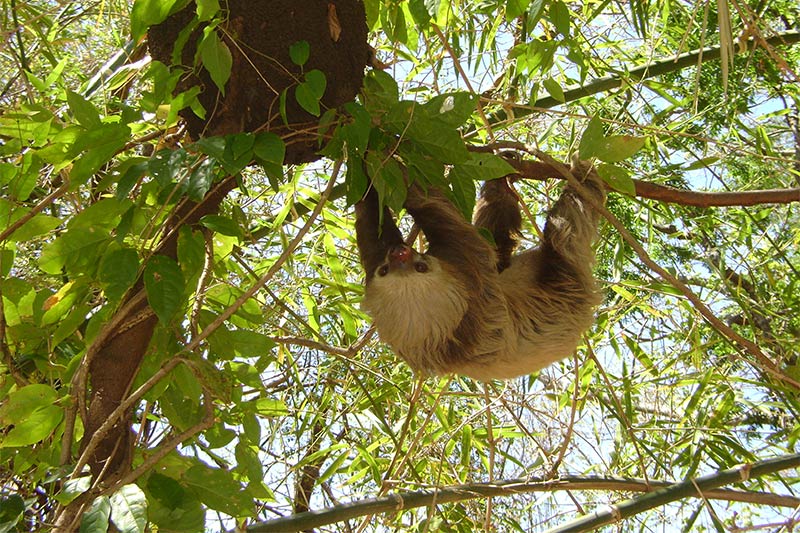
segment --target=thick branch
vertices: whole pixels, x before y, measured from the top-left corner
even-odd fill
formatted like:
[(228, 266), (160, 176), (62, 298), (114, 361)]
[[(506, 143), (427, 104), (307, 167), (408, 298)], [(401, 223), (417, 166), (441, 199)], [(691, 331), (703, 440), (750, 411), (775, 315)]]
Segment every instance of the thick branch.
[(643, 510), (688, 497), (696, 497), (794, 508), (800, 504), (800, 498), (767, 493), (716, 488), (724, 485), (740, 482), (749, 478), (756, 478), (800, 465), (800, 453), (723, 471), (693, 480), (677, 483), (620, 478), (565, 476), (556, 480), (524, 478), (488, 483), (477, 483), (453, 486), (439, 489), (399, 493), (380, 498), (374, 498), (272, 520), (249, 526), (248, 532), (261, 533), (301, 531), (363, 516), (433, 505), (476, 499), (501, 496), (511, 496), (525, 493), (586, 490), (605, 490), (625, 492), (644, 492), (648, 494), (637, 499), (628, 500), (615, 507), (625, 509), (635, 508), (632, 504), (647, 505)]

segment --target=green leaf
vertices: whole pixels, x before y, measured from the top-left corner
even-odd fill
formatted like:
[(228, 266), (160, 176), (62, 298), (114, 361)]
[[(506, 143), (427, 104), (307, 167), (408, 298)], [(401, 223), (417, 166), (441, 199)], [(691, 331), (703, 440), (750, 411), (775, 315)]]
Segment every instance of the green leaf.
[(610, 163), (622, 161), (630, 157), (640, 150), (646, 141), (645, 137), (632, 136), (626, 135), (605, 137), (602, 142), (591, 147), (592, 153), (591, 155), (603, 161)]
[(66, 505), (73, 501), (79, 496), (88, 490), (91, 486), (91, 478), (88, 476), (72, 479), (65, 481), (60, 492), (55, 495), (55, 499), (62, 505)]
[[(76, 305), (72, 306), (67, 315), (59, 322), (57, 327), (51, 336), (51, 343), (56, 346), (76, 332), (80, 326), (86, 323), (86, 317), (91, 314), (92, 308), (84, 302), (80, 302)], [(43, 319), (41, 323), (45, 324), (47, 320)]]
[(403, 177), (402, 170), (394, 159), (390, 158), (385, 159), (381, 157), (379, 153), (368, 151), (366, 162), (368, 174), (371, 178), (372, 183), (378, 192), (381, 204), (389, 206), (393, 210), (397, 211), (401, 209), (406, 198), (407, 192), (407, 188)]
[(535, 27), (540, 18), (541, 18), (545, 3), (545, 0), (532, 0), (529, 7), (527, 21), (529, 34)]
[(385, 113), (397, 103), (399, 99), (399, 90), (396, 82), (392, 76), (385, 72), (373, 69), (368, 72), (364, 79), (363, 94), (364, 107), (374, 118)]
[(175, 261), (168, 257), (161, 255), (155, 255), (148, 261), (144, 271), (144, 283), (148, 301), (162, 324), (167, 324), (183, 305), (184, 278), (179, 266)]
[(597, 165), (597, 172), (603, 179), (607, 183), (615, 190), (631, 196), (635, 196), (636, 190), (635, 184), (627, 170), (619, 166), (608, 164)]
[(346, 182), (347, 190), (346, 195), (347, 205), (353, 205), (362, 199), (369, 185), (369, 180), (363, 169), (363, 165), (361, 161), (361, 156), (348, 150), (348, 161), (346, 177)]
[(543, 81), (543, 85), (548, 94), (552, 97), (557, 101), (563, 103), (565, 102), (565, 98), (563, 90), (559, 84), (552, 78), (545, 78)]
[(286, 416), (289, 414), (289, 410), (286, 404), (281, 400), (270, 398), (258, 398), (255, 403), (255, 412), (261, 416), (266, 417), (271, 417)]
[(227, 44), (220, 40), (217, 33), (213, 27), (207, 27), (204, 32), (204, 37), (198, 48), (201, 61), (204, 67), (209, 73), (213, 81), (223, 95), (225, 92), (225, 85), (230, 77), (232, 66), (232, 56)]
[(312, 115), (319, 116), (321, 111), (318, 99), (314, 96), (313, 92), (305, 82), (303, 82), (295, 89), (295, 98), (302, 108)]
[(83, 126), (88, 129), (100, 126), (101, 122), (99, 114), (96, 108), (79, 94), (73, 91), (67, 91), (67, 101), (71, 111), (76, 120)]
[(232, 344), (232, 347), (236, 354), (243, 358), (254, 358), (261, 357), (270, 352), (275, 346), (275, 342), (263, 334), (257, 332), (244, 329), (232, 330), (229, 338)]
[(214, 509), (235, 517), (250, 516), (254, 515), (252, 498), (243, 489), (241, 484), (233, 477), (233, 473), (225, 470), (198, 465), (191, 468), (184, 474), (183, 479), (191, 489), (209, 508)]
[(579, 156), (581, 160), (587, 160), (594, 156), (597, 146), (601, 145), (605, 137), (602, 122), (598, 116), (594, 115), (590, 120), (581, 138), (579, 146)]
[(262, 464), (257, 452), (258, 448), (241, 441), (235, 446), (235, 455), (237, 463), (237, 470), (244, 473), (250, 481), (262, 481), (264, 474)]
[(0, 135), (27, 142), (31, 142), (36, 146), (40, 146), (44, 144), (48, 138), (57, 133), (60, 128), (56, 129), (52, 112), (45, 109), (38, 109), (28, 112), (12, 112), (6, 113), (0, 116)]
[(43, 306), (44, 313), (40, 322), (44, 325), (49, 325), (54, 324), (63, 319), (77, 301), (82, 300), (86, 295), (86, 283), (70, 281), (65, 284), (54, 294), (47, 298)]
[(110, 497), (111, 511), (110, 517), (112, 522), (121, 533), (144, 533), (147, 523), (147, 504), (144, 492), (136, 484), (130, 484), (124, 486)]
[(50, 406), (57, 400), (58, 394), (53, 388), (48, 385), (42, 384), (31, 384), (10, 393), (3, 404), (0, 408), (0, 422), (6, 426), (15, 425), (26, 419), (31, 413), (37, 409)]
[(291, 44), (289, 48), (289, 54), (292, 61), (295, 64), (302, 67), (307, 61), (310, 55), (310, 46), (308, 42), (304, 40)]
[(62, 274), (62, 268), (66, 268), (69, 273), (83, 273), (93, 265), (97, 259), (100, 248), (109, 238), (109, 232), (90, 228), (79, 228), (64, 233), (51, 243), (45, 246), (39, 259), (39, 266), (43, 271), (54, 275)]
[(28, 414), (26, 418), (16, 423), (1, 440), (0, 444), (0, 448), (28, 446), (39, 442), (49, 437), (61, 421), (64, 413), (63, 409), (54, 405), (39, 408)]
[(241, 238), (242, 234), (240, 227), (236, 222), (227, 217), (219, 215), (206, 215), (200, 219), (199, 223), (215, 232), (225, 235)]
[(165, 149), (159, 151), (152, 157), (148, 163), (148, 167), (152, 175), (156, 180), (161, 188), (171, 187), (176, 179), (184, 170), (184, 163), (187, 158), (187, 153), (184, 149), (173, 150)]
[(321, 100), (325, 92), (327, 82), (325, 74), (321, 71), (317, 69), (313, 69), (305, 74), (305, 80), (313, 95), (319, 100)]
[(108, 299), (115, 302), (120, 301), (122, 297), (129, 288), (132, 287), (138, 276), (140, 263), (138, 254), (135, 249), (127, 248), (123, 248), (111, 252), (105, 255), (101, 261), (98, 276), (100, 282)]
[(390, 4), (386, 9), (381, 11), (381, 20), (383, 24), (383, 30), (390, 39), (397, 43), (408, 44), (408, 31), (404, 12), (402, 8), (399, 4)]
[(255, 137), (252, 133), (246, 132), (248, 133), (238, 133), (227, 136), (226, 151), (230, 151), (231, 155), (231, 159), (235, 161), (244, 158), (250, 160), (254, 143)]
[(244, 168), (253, 161), (253, 154), (252, 149), (255, 137), (252, 133), (240, 133), (225, 136), (225, 148), (221, 162), (225, 171), (232, 175), (238, 174)]
[(272, 132), (263, 132), (257, 134), (253, 145), (253, 154), (257, 162), (261, 164), (268, 176), (279, 184), (283, 178), (283, 164), (285, 156), (285, 145), (282, 139)]
[(83, 514), (79, 533), (99, 533), (108, 531), (109, 527), (109, 517), (111, 513), (111, 508), (110, 499), (106, 496), (101, 496), (94, 500), (90, 509)]
[(520, 16), (524, 14), (528, 7), (530, 0), (507, 0), (506, 3), (505, 17), (507, 22), (510, 22)]
[(128, 196), (135, 186), (144, 175), (148, 168), (148, 159), (136, 157), (126, 160), (115, 168), (115, 172), (119, 172), (120, 176), (117, 183), (116, 196), (117, 200), (122, 200), (128, 197)]
[(445, 124), (429, 120), (415, 120), (409, 130), (410, 139), (417, 143), (425, 152), (442, 162), (452, 164), (464, 162), (470, 157), (459, 131), (449, 127)]
[(303, 82), (299, 84), (295, 91), (295, 96), (297, 101), (303, 109), (315, 116), (320, 116), (320, 101), (326, 89), (326, 79), (324, 73), (316, 69), (307, 73)]
[(189, 227), (184, 225), (179, 229), (177, 254), (178, 260), (186, 280), (190, 280), (199, 274), (205, 262), (205, 240), (201, 231), (194, 231)]
[(200, 501), (177, 481), (154, 471), (147, 480), (148, 504), (148, 516), (153, 523), (160, 526), (166, 531), (186, 531), (190, 532), (203, 531), (205, 513)]
[(467, 92), (453, 92), (437, 95), (422, 106), (426, 111), (428, 116), (444, 123), (454, 128), (462, 126), (472, 115), (475, 112), (478, 96)]
[(225, 137), (203, 137), (196, 143), (201, 152), (213, 157), (218, 160), (223, 160), (225, 156), (226, 141)]
[(0, 249), (0, 279), (4, 278), (8, 276), (12, 268), (15, 256), (15, 251), (7, 248), (3, 249)]
[(120, 201), (115, 198), (108, 197), (91, 204), (78, 214), (73, 217), (67, 224), (67, 227), (70, 231), (80, 229), (98, 230), (102, 229), (110, 231), (116, 227), (119, 221), (120, 215), (130, 207), (130, 202), (126, 200)]
[(198, 202), (201, 201), (213, 183), (216, 176), (215, 160), (211, 158), (206, 158), (193, 169), (188, 182), (187, 195), (190, 199)]
[(94, 175), (120, 151), (130, 139), (131, 130), (126, 124), (100, 124), (94, 128), (81, 133), (75, 142), (73, 148), (87, 150), (77, 157), (70, 172), (70, 177), (72, 182), (72, 191), (76, 189)]
[(196, 0), (196, 11), (199, 21), (203, 22), (211, 20), (220, 10), (219, 0)]
[(517, 171), (503, 158), (494, 154), (482, 153), (471, 153), (468, 160), (458, 165), (459, 169), (475, 181), (483, 181), (495, 179), (507, 176)]
[(546, 75), (553, 66), (553, 59), (558, 47), (558, 43), (551, 41), (544, 41), (534, 40), (523, 47), (523, 51), (517, 60), (520, 64), (520, 68), (523, 68), (530, 72), (534, 72), (538, 71)]
[(477, 170), (474, 166), (461, 164), (453, 167), (448, 175), (451, 182), (455, 200), (457, 205), (464, 216), (468, 219), (471, 217), (474, 208), (476, 191), (475, 180)]
[(558, 32), (565, 37), (569, 37), (570, 31), (570, 17), (569, 10), (566, 4), (559, 0), (555, 0), (550, 6), (550, 19)]
[(415, 23), (421, 27), (427, 26), (431, 18), (431, 14), (427, 9), (425, 0), (409, 0), (408, 4), (409, 10)]
[(62, 224), (60, 219), (49, 215), (40, 214), (35, 216), (26, 222), (10, 236), (8, 240), (15, 242), (22, 242), (31, 240), (39, 236), (50, 232)]
[(28, 199), (36, 185), (40, 170), (43, 166), (43, 161), (33, 152), (28, 152), (23, 155), (20, 167), (13, 178), (11, 179), (7, 190), (8, 198), (24, 201)]
[(221, 424), (216, 424), (202, 433), (207, 443), (208, 447), (212, 449), (225, 447), (235, 439), (237, 435), (237, 433), (230, 429), (226, 428)]
[(25, 503), (21, 496), (16, 494), (12, 494), (7, 497), (0, 500), (0, 533), (12, 532), (21, 530), (16, 527), (22, 517), (25, 510)]
[(177, 7), (176, 4), (182, 5), (186, 3), (185, 1), (171, 0), (135, 0), (132, 7), (130, 16), (131, 24), (131, 35), (134, 41), (138, 41), (150, 26), (157, 24), (165, 20), (169, 14), (173, 11), (173, 7)]

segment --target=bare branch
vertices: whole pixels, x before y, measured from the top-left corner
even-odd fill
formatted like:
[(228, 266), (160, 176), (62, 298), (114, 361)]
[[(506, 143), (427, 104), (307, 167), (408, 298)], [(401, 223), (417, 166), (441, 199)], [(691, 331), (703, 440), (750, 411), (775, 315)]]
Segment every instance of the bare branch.
[[(744, 502), (756, 504), (794, 508), (800, 505), (800, 498), (768, 493), (717, 488), (725, 485), (740, 482), (748, 478), (756, 478), (800, 465), (800, 454), (793, 454), (737, 467), (692, 480), (676, 483), (665, 481), (602, 477), (563, 476), (555, 480), (523, 478), (485, 483), (476, 483), (426, 490), (393, 494), (379, 498), (374, 498), (272, 520), (249, 526), (247, 531), (255, 533), (302, 531), (358, 517), (432, 505), (499, 496), (512, 496), (526, 493), (585, 490), (605, 490), (624, 492), (644, 492), (645, 496), (624, 502), (614, 508), (625, 511), (642, 507), (651, 508), (684, 498), (701, 496), (708, 499)], [(596, 514), (587, 518), (595, 518)]]
[[(636, 197), (689, 206), (702, 207), (748, 206), (764, 204), (785, 204), (793, 202), (800, 202), (800, 188), (775, 189), (729, 192), (710, 192), (685, 190), (641, 180), (632, 179), (635, 186)], [(515, 168), (521, 178), (534, 180), (559, 179), (565, 179), (554, 166), (547, 162), (530, 160), (518, 160), (508, 159), (509, 164)], [(484, 150), (484, 147), (472, 147), (471, 151), (493, 151), (499, 148), (510, 148), (527, 150), (522, 143), (510, 142), (502, 142), (486, 146), (491, 150)]]

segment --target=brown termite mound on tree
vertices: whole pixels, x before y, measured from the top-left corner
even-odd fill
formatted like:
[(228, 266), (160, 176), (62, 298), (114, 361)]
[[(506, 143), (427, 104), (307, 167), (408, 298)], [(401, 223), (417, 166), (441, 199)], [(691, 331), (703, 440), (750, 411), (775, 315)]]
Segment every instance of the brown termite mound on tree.
[[(199, 101), (205, 110), (205, 118), (201, 118), (188, 107), (180, 111), (192, 138), (233, 133), (270, 131), (282, 137), (286, 145), (286, 163), (301, 163), (318, 159), (317, 117), (301, 107), (294, 93), (308, 72), (316, 69), (324, 74), (326, 85), (320, 104), (322, 113), (354, 99), (361, 86), (369, 54), (365, 10), (361, 0), (229, 0), (221, 5), (223, 21), (217, 29), (217, 34), (230, 51), (232, 58), (231, 74), (222, 94), (205, 67), (195, 63), (198, 42), (207, 24), (196, 22), (194, 2), (148, 31), (149, 46), (152, 58), (171, 66), (176, 43), (186, 42), (178, 56), (180, 65), (187, 70), (175, 90), (176, 94), (196, 86), (200, 88)], [(308, 42), (310, 55), (302, 67), (292, 62), (289, 46), (302, 41)], [(195, 25), (185, 40), (186, 25)]]

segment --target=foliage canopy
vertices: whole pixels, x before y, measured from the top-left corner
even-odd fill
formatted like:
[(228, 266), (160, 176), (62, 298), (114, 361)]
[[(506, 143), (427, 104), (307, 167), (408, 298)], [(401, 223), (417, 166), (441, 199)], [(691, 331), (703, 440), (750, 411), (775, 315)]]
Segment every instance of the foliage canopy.
[[(309, 67), (284, 96), (324, 125), (323, 159), (306, 165), (284, 166), (287, 138), (265, 130), (189, 139), (181, 131), (180, 109), (204, 115), (197, 88), (175, 90), (185, 72), (204, 69), (223, 92), (235, 73), (231, 36), (221, 29), (227, 13), (217, 0), (197, 0), (194, 23), (206, 28), (193, 64), (173, 69), (146, 56), (146, 31), (187, 2), (149, 0), (92, 2), (4, 1), (0, 72), (0, 531), (56, 529), (193, 531), (226, 529), (297, 514), (294, 529), (342, 530), (342, 519), (359, 531), (587, 530), (619, 518), (618, 529), (720, 530), (797, 523), (800, 362), (800, 122), (800, 7), (792, 0), (752, 2), (568, 2), (560, 0), (364, 0), (371, 43), (384, 67), (369, 70), (360, 97), (337, 110), (325, 109), (326, 75)], [(407, 178), (445, 188), (466, 215), (472, 210), (477, 182), (518, 171), (526, 178), (543, 178), (533, 156), (565, 161), (575, 152), (594, 158), (613, 189), (597, 252), (604, 297), (595, 325), (574, 357), (517, 381), (482, 384), (458, 377), (420, 379), (377, 340), (358, 304), (363, 291), (350, 209), (372, 180), (386, 205), (401, 210)], [(558, 194), (559, 180), (523, 179), (516, 184), (527, 208), (526, 245), (535, 245), (542, 214)], [(300, 42), (285, 43), (292, 62), (302, 69), (313, 49)], [(497, 152), (514, 150), (525, 158), (514, 170)], [(604, 507), (658, 487), (664, 492), (635, 497), (604, 516)], [(597, 510), (600, 522), (565, 525)], [(254, 531), (287, 530), (283, 522), (253, 527)], [(331, 507), (312, 524), (304, 511)], [(121, 389), (113, 378), (117, 371), (133, 378)], [(343, 503), (376, 497), (361, 508)], [(104, 404), (97, 391), (119, 396)]]

